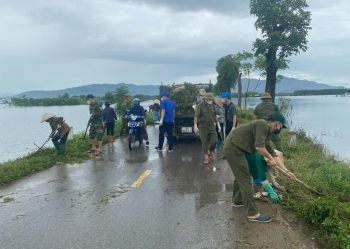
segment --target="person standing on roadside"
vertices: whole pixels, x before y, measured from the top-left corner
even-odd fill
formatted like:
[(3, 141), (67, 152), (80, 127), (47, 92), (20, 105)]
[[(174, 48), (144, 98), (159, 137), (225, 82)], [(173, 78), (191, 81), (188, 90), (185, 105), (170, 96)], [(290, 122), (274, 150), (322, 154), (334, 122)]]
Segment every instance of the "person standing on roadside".
[(217, 133), (215, 129), (215, 125), (216, 123), (220, 133), (221, 131), (221, 127), (218, 121), (217, 113), (213, 104), (214, 96), (212, 93), (206, 93), (203, 98), (203, 102), (196, 106), (194, 121), (194, 129), (195, 133), (199, 132), (202, 144), (202, 151), (204, 155), (204, 159), (203, 163), (208, 164), (210, 160), (214, 160), (213, 152), (214, 152), (217, 141)]
[(165, 91), (163, 91), (160, 96), (162, 101), (161, 102), (161, 115), (159, 123), (159, 141), (158, 146), (154, 148), (158, 151), (162, 151), (163, 147), (164, 139), (164, 135), (166, 131), (167, 134), (167, 138), (169, 146), (169, 152), (173, 152), (173, 130), (175, 114), (175, 104), (169, 98), (169, 93)]
[[(262, 119), (267, 120), (269, 116), (273, 114), (274, 113), (279, 113), (279, 109), (277, 105), (271, 102), (272, 98), (270, 94), (266, 92), (262, 93), (261, 98), (262, 102), (256, 106), (255, 110), (254, 111), (254, 118), (257, 119)], [(284, 154), (285, 154), (282, 146), (280, 138), (278, 134), (272, 134), (270, 138), (276, 147), (276, 149)]]
[[(48, 142), (51, 137), (57, 152), (57, 155), (64, 155), (65, 153), (65, 144), (67, 140), (69, 134), (70, 128), (64, 121), (62, 117), (55, 117), (56, 115), (48, 113), (44, 113), (43, 117), (42, 118), (41, 123), (45, 122), (49, 123), (51, 128), (52, 132), (47, 140)], [(56, 134), (54, 131), (56, 131), (57, 130)]]
[(273, 167), (278, 166), (288, 173), (292, 181), (296, 180), (296, 176), (286, 168), (273, 149), (270, 144), (270, 136), (279, 132), (282, 128), (286, 128), (285, 123), (285, 119), (280, 113), (273, 113), (268, 119), (268, 121), (262, 120), (256, 120), (250, 123), (242, 125), (233, 130), (225, 140), (224, 143), (224, 152), (235, 179), (234, 180), (232, 201), (233, 207), (239, 207), (244, 206), (246, 210), (246, 214), (249, 220), (249, 221), (264, 222), (270, 222), (273, 218), (258, 213), (255, 203), (251, 182), (251, 177), (248, 166), (246, 155), (251, 155), (257, 152), (262, 156), (269, 160), (269, 166)]
[(120, 137), (122, 137), (124, 135), (128, 136), (128, 126), (127, 126), (129, 121), (127, 117), (127, 114), (130, 110), (132, 106), (129, 102), (129, 96), (127, 95), (126, 94), (123, 98), (122, 111), (123, 109), (122, 126), (120, 133)]
[(156, 98), (153, 102), (153, 105), (150, 106), (150, 110), (152, 111), (152, 124), (154, 127), (156, 119), (157, 120), (160, 121), (161, 117), (160, 119), (160, 101), (157, 99)]
[(112, 143), (114, 142), (114, 131), (115, 121), (117, 121), (117, 119), (116, 114), (114, 109), (110, 107), (110, 103), (107, 101), (104, 103), (105, 107), (103, 111), (103, 120), (105, 127), (107, 131), (107, 135), (109, 139), (109, 142)]
[[(225, 138), (228, 137), (229, 133), (236, 127), (237, 127), (237, 114), (235, 106), (232, 102), (231, 99), (231, 94), (227, 92), (225, 92), (219, 97), (223, 99), (224, 105), (223, 104), (225, 112), (224, 114), (225, 118)], [(225, 159), (225, 156), (223, 156), (222, 159)]]
[[(96, 157), (102, 153), (102, 147), (104, 131), (102, 120), (103, 112), (101, 108), (101, 105), (97, 102), (95, 97), (91, 94), (87, 94), (87, 102), (89, 105), (90, 117), (89, 121), (87, 125), (90, 125), (89, 134), (90, 139), (92, 148), (86, 152), (90, 153), (95, 152)], [(96, 139), (97, 137), (98, 144), (98, 148), (96, 149), (95, 137)]]
[(224, 127), (224, 115), (222, 109), (222, 102), (220, 99), (216, 98), (214, 100), (214, 104), (218, 117), (218, 121), (220, 125), (220, 127), (219, 128), (217, 123), (216, 126), (216, 128), (218, 140), (216, 146), (216, 148), (219, 148), (223, 142), (223, 136), (222, 132)]

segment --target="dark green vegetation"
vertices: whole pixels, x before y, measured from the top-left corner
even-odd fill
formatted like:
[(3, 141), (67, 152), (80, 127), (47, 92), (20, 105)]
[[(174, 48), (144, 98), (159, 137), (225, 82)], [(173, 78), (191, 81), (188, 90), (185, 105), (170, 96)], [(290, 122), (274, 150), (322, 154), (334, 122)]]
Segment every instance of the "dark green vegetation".
[[(288, 135), (286, 131), (281, 133), (281, 137), (282, 143), (288, 158), (285, 158), (285, 165), (289, 169), (302, 181), (323, 194), (321, 197), (314, 194), (297, 183), (294, 183), (281, 174), (277, 179), (280, 184), (286, 186), (288, 190), (287, 193), (283, 193), (282, 205), (287, 209), (292, 210), (296, 212), (296, 221), (304, 222), (313, 229), (317, 242), (324, 248), (331, 248), (350, 249), (350, 164), (336, 159), (333, 155), (328, 154), (325, 146), (319, 143), (315, 139), (309, 138), (302, 129), (297, 132), (297, 145), (293, 147), (288, 146)], [(239, 124), (250, 122), (253, 118), (253, 109), (245, 110), (237, 108)], [(284, 108), (288, 113), (288, 101), (284, 101)]]
[(107, 92), (113, 92), (117, 88), (122, 86), (127, 87), (132, 95), (138, 94), (143, 93), (141, 94), (152, 95), (157, 94), (158, 90), (158, 85), (139, 85), (131, 84), (119, 83), (117, 84), (92, 84), (83, 86), (68, 88), (60, 90), (46, 91), (32, 91), (24, 92), (12, 97), (19, 98), (24, 95), (28, 98), (40, 99), (45, 98), (56, 98), (61, 95), (62, 96), (67, 93), (71, 96), (78, 96), (82, 95), (93, 94), (97, 96), (103, 96)]
[[(27, 98), (23, 95), (22, 97), (18, 98), (13, 98), (12, 101), (13, 105), (18, 106), (53, 106), (76, 105), (81, 105), (86, 104), (86, 95), (74, 96), (70, 97), (68, 93), (65, 94), (56, 98), (45, 98), (41, 99)], [(113, 92), (109, 92), (105, 93), (103, 97), (96, 97), (102, 103), (107, 100), (111, 103), (115, 103), (119, 100), (119, 96), (117, 92), (118, 88)], [(142, 101), (146, 101), (152, 99), (158, 98), (158, 95), (154, 95), (136, 94), (133, 98), (138, 98)], [(127, 87), (122, 86), (121, 88), (126, 89), (126, 93), (129, 94), (129, 91)], [(123, 95), (121, 98), (122, 99)]]
[(277, 71), (288, 68), (289, 59), (292, 55), (296, 55), (307, 50), (307, 39), (308, 31), (311, 30), (310, 24), (311, 22), (311, 12), (306, 10), (309, 7), (306, 0), (280, 0), (272, 1), (250, 0), (250, 13), (256, 16), (255, 28), (260, 30), (263, 38), (257, 38), (253, 44), (253, 49), (255, 52), (255, 56), (264, 56), (265, 58), (266, 84), (265, 91), (270, 93), (274, 103), (275, 95), (275, 91), (277, 80)]
[(39, 99), (29, 98), (25, 98), (25, 95), (20, 98), (12, 98), (12, 101), (13, 105), (18, 106), (53, 106), (74, 105), (79, 105), (86, 104), (86, 95), (68, 97), (70, 96), (67, 93), (62, 96), (60, 96), (56, 98), (47, 98)]
[(321, 90), (300, 90), (294, 91), (293, 95), (298, 96), (302, 96), (319, 95), (342, 95), (346, 93), (346, 92), (350, 93), (350, 89), (325, 89)]
[[(13, 160), (8, 161), (0, 164), (0, 185), (5, 184), (18, 179), (25, 176), (44, 169), (49, 168), (57, 164), (58, 162), (62, 164), (65, 163), (73, 164), (74, 163), (80, 163), (91, 158), (96, 159), (94, 155), (85, 152), (91, 148), (90, 139), (84, 140), (78, 139), (83, 137), (83, 132), (75, 134), (73, 140), (68, 140), (66, 144), (66, 153), (64, 156), (60, 156), (56, 155), (56, 150), (53, 148), (43, 148), (40, 152), (36, 153), (34, 152), (30, 153), (26, 156)], [(115, 137), (119, 136), (122, 124), (121, 120), (118, 120), (115, 125)], [(152, 124), (152, 115), (148, 113), (146, 119), (148, 124)], [(104, 136), (103, 140), (104, 144), (108, 142), (108, 138)]]

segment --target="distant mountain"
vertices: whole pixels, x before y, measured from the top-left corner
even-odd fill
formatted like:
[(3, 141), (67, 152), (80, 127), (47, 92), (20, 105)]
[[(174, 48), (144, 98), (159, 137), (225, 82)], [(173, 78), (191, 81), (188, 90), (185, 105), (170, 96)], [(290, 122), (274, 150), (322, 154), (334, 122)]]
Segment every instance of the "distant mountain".
[(54, 98), (67, 93), (71, 96), (78, 95), (86, 95), (91, 93), (96, 96), (104, 96), (106, 92), (111, 92), (115, 91), (117, 87), (124, 86), (128, 88), (131, 95), (140, 94), (151, 95), (155, 95), (159, 93), (159, 85), (137, 85), (131, 84), (120, 83), (116, 84), (95, 84), (76, 87), (59, 90), (51, 91), (29, 91), (18, 94), (12, 97), (20, 97), (24, 95), (27, 98), (32, 98), (36, 99), (41, 98)]
[[(92, 94), (98, 96), (104, 96), (106, 92), (111, 92), (115, 91), (117, 87), (124, 86), (128, 88), (131, 95), (139, 94), (154, 95), (159, 94), (159, 85), (137, 85), (131, 84), (120, 83), (116, 84), (95, 84), (52, 91), (30, 91), (21, 93), (12, 97), (20, 97), (24, 95), (27, 98), (54, 98), (67, 93), (71, 96), (78, 95), (83, 95)], [(311, 90), (334, 89), (345, 89), (345, 87), (340, 86), (340, 87), (328, 85), (311, 81), (305, 80), (301, 80), (290, 78), (285, 77), (281, 82), (277, 84), (276, 91), (278, 93), (292, 93), (297, 90)], [(252, 91), (259, 81), (255, 79), (250, 79), (250, 85), (249, 90)], [(255, 91), (260, 93), (265, 91), (265, 81), (261, 81), (263, 84), (259, 85)], [(248, 80), (246, 79), (242, 79), (242, 87), (244, 93), (247, 88)], [(233, 92), (237, 92), (236, 88)]]
[[(333, 89), (346, 89), (345, 87), (341, 86), (333, 86), (321, 83), (313, 82), (315, 81), (301, 80), (297, 80), (299, 79), (285, 77), (281, 82), (276, 85), (276, 93), (292, 93), (297, 90), (312, 90)], [(255, 91), (260, 93), (265, 91), (265, 80), (261, 81), (260, 82), (260, 84)], [(256, 86), (259, 80), (253, 79), (250, 80), (250, 85), (249, 90), (252, 91)], [(248, 82), (246, 78), (242, 79), (242, 86), (243, 92), (245, 92), (247, 88)], [(235, 89), (234, 92), (237, 92), (237, 89)]]

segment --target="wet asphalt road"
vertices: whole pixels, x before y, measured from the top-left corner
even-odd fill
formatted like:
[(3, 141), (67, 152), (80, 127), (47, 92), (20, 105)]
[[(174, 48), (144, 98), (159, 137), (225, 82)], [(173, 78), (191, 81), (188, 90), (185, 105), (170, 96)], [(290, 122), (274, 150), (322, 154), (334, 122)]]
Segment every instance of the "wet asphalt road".
[[(156, 152), (154, 148), (157, 144), (158, 127), (148, 127), (150, 138), (150, 147), (140, 146), (129, 152), (126, 139), (118, 139), (112, 147), (108, 145), (104, 146), (104, 153), (100, 160), (94, 159), (81, 164), (69, 165), (59, 165), (1, 188), (0, 196), (15, 198), (12, 202), (0, 203), (0, 248), (144, 248), (246, 248), (235, 241), (242, 237), (242, 226), (245, 222), (244, 217), (244, 210), (231, 208), (231, 201), (233, 176), (225, 161), (220, 159), (220, 152), (217, 152), (216, 161), (204, 166), (199, 142), (182, 141), (174, 144), (174, 152)], [(146, 170), (152, 171), (144, 180), (139, 188), (130, 187)], [(230, 218), (235, 211), (238, 217), (243, 217), (243, 221)]]

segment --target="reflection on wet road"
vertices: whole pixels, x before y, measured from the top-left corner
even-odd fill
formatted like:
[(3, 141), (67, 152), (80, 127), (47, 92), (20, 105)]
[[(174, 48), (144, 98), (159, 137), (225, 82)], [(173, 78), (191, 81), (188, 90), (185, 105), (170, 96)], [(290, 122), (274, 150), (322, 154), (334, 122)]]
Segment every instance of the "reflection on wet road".
[[(157, 143), (158, 127), (148, 127), (150, 138), (150, 147), (141, 146), (129, 151), (126, 139), (118, 139), (113, 146), (105, 145), (102, 160), (92, 160), (81, 164), (69, 165), (59, 165), (16, 182), (1, 189), (0, 195), (4, 197), (13, 197), (14, 201), (0, 204), (1, 217), (0, 242), (1, 248), (240, 248), (237, 241), (244, 231), (244, 210), (233, 210), (231, 204), (233, 174), (224, 161), (219, 159), (221, 154), (217, 152), (216, 161), (206, 166), (202, 164), (203, 159), (198, 142), (179, 142), (174, 145), (175, 152), (157, 152), (153, 149)], [(232, 218), (234, 211), (242, 220)]]

